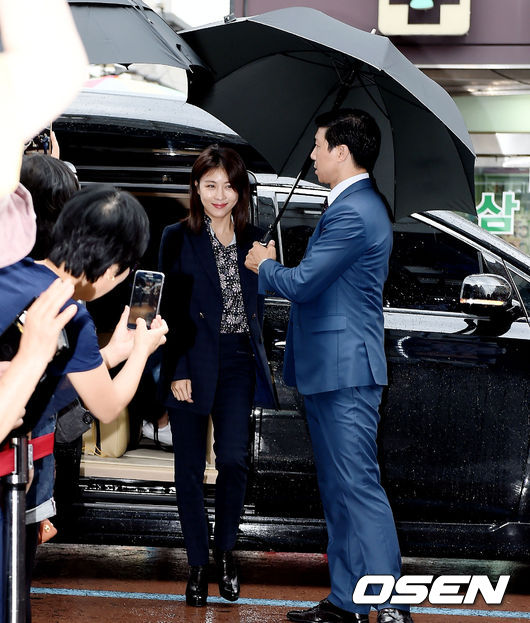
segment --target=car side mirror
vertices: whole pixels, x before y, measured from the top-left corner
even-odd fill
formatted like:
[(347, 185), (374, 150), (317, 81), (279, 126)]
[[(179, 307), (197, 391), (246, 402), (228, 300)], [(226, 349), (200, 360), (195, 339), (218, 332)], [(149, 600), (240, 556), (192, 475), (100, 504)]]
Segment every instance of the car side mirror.
[(494, 316), (504, 312), (511, 312), (515, 316), (519, 314), (521, 310), (520, 303), (513, 296), (513, 292), (512, 287), (508, 280), (501, 276), (493, 274), (473, 274), (466, 277), (462, 284), (460, 296), (460, 304), (462, 311), (470, 314), (482, 316)]

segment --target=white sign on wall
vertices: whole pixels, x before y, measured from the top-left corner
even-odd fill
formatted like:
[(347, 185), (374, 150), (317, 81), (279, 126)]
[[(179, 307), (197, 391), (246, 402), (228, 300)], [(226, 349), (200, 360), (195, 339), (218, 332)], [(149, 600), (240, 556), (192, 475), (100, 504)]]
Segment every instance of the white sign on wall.
[(385, 35), (464, 35), (469, 31), (470, 25), (471, 0), (379, 0), (378, 30)]

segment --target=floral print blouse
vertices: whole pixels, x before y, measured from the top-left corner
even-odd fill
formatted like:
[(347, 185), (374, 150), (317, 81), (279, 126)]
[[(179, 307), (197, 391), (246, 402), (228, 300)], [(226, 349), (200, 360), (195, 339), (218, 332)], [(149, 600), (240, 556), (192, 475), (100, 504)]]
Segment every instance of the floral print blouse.
[(220, 281), (223, 303), (223, 307), (220, 331), (221, 334), (245, 333), (249, 335), (249, 328), (243, 301), (237, 258), (236, 234), (226, 248), (217, 238), (211, 226), (211, 219), (205, 214), (205, 219), (217, 266)]

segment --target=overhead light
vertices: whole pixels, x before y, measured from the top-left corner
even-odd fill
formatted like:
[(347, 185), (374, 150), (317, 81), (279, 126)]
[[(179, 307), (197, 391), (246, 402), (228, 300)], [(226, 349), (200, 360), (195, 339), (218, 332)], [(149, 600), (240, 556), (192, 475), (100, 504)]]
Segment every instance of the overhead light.
[(434, 4), (433, 0), (410, 0), (410, 8), (420, 10), (428, 10), (433, 8)]
[(507, 168), (530, 168), (530, 157), (526, 156), (516, 156), (512, 157), (505, 157), (502, 162), (502, 167)]

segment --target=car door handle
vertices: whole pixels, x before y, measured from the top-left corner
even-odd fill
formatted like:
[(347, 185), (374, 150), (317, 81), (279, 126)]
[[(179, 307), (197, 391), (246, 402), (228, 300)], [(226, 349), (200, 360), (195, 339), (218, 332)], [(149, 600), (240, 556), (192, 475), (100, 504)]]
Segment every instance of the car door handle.
[(286, 341), (284, 340), (276, 340), (273, 342), (273, 346), (278, 349), (281, 350), (285, 350), (286, 345)]

